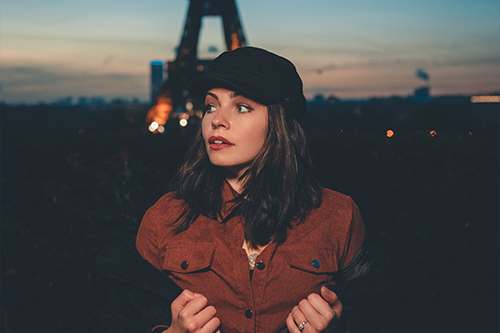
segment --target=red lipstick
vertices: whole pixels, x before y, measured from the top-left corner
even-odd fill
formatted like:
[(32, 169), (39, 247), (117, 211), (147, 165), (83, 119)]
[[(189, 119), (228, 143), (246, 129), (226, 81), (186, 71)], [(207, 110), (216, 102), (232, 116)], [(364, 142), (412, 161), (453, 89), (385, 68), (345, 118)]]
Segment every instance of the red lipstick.
[(211, 136), (208, 140), (209, 145), (211, 149), (216, 150), (218, 150), (230, 147), (234, 145), (230, 141), (223, 137), (219, 136)]

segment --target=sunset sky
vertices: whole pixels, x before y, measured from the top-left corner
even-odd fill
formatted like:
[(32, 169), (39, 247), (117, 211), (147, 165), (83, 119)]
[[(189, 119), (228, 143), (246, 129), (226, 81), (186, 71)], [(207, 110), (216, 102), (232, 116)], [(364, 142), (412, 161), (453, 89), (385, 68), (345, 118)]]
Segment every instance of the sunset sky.
[[(360, 0), (236, 0), (248, 44), (265, 48), (288, 58), (295, 63), (303, 79), (306, 97), (310, 98), (319, 93), (345, 98), (386, 97), (394, 95), (405, 96), (413, 93), (414, 89), (426, 84), (431, 86), (431, 95), (490, 93), (500, 91), (500, 2), (496, 0), (426, 0), (412, 1), (380, 0), (376, 1)], [(189, 2), (185, 0), (78, 0), (2, 0), (0, 4), (0, 100), (10, 103), (52, 101), (67, 96), (79, 96), (149, 100), (151, 59), (172, 60), (182, 32)], [(213, 58), (219, 53), (207, 52), (214, 45), (220, 53), (224, 49), (220, 18), (204, 18), (199, 47), (200, 58)], [(418, 78), (415, 72), (420, 69), (429, 75), (429, 81)]]

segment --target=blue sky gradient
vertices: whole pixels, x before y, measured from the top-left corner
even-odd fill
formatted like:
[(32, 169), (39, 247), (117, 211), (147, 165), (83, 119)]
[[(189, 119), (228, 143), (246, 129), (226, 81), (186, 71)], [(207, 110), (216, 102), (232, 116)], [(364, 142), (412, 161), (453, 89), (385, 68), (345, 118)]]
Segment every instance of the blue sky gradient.
[[(412, 94), (414, 89), (425, 84), (431, 85), (431, 95), (488, 93), (500, 90), (500, 2), (493, 0), (474, 1), (470, 0), (453, 1), (445, 0), (398, 1), (390, 0), (369, 1), (293, 0), (236, 0), (248, 44), (262, 47), (287, 57), (295, 63), (303, 79), (306, 96), (310, 98), (319, 93), (345, 98), (383, 97), (395, 95), (404, 96)], [(0, 70), (1, 100), (10, 103), (52, 101), (65, 96), (101, 96), (107, 98), (138, 98), (147, 102), (149, 96), (150, 60), (172, 60), (182, 32), (189, 2), (185, 0), (104, 1), (90, 0), (3, 0), (0, 4)], [(218, 53), (209, 51), (215, 46), (220, 53), (224, 49), (220, 18), (204, 18), (199, 47), (200, 58), (214, 58)], [(420, 68), (430, 76), (427, 82), (415, 74)]]

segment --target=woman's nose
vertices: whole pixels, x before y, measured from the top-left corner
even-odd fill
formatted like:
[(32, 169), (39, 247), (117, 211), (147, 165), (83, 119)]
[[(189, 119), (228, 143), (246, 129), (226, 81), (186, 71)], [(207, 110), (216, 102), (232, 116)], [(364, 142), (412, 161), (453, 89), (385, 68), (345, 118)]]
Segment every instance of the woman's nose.
[(229, 123), (227, 115), (225, 111), (226, 110), (221, 109), (219, 110), (218, 110), (212, 119), (212, 126), (213, 128), (222, 127), (228, 128), (229, 127)]

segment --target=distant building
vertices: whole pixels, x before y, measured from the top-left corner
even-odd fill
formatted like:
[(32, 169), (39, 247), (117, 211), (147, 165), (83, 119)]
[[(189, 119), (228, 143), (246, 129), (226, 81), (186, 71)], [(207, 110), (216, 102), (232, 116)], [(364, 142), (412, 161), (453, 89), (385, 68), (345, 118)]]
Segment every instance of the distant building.
[(430, 92), (429, 94), (430, 89), (428, 86), (425, 86), (415, 89), (414, 94), (414, 101), (417, 102), (428, 102), (430, 98)]
[(317, 94), (314, 98), (314, 103), (322, 105), (323, 103), (324, 105), (325, 100), (324, 96), (321, 94)]
[(331, 106), (332, 106), (340, 102), (340, 101), (337, 97), (333, 96), (329, 96), (326, 100), (326, 103)]
[(77, 105), (82, 106), (87, 106), (89, 104), (88, 99), (87, 97), (83, 96), (79, 97), (78, 100)]
[(154, 60), (152, 61), (151, 62), (151, 103), (155, 103), (155, 99), (161, 88), (163, 83), (164, 77), (164, 72), (163, 65), (164, 67), (164, 62), (159, 60)]

